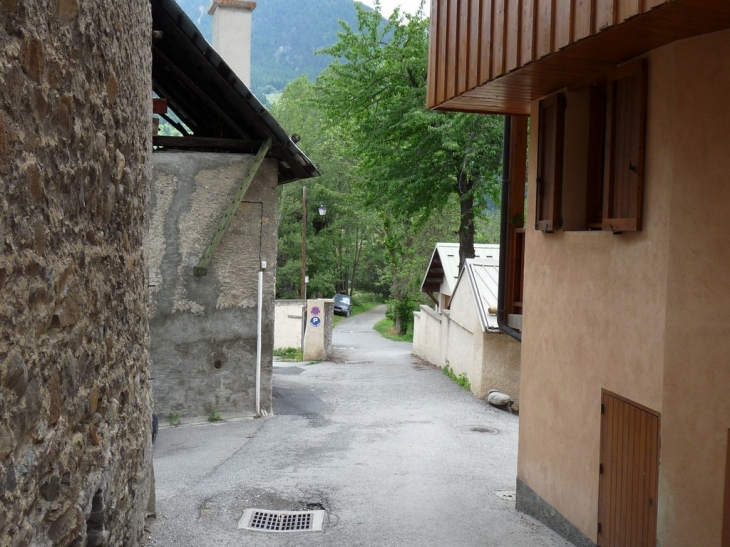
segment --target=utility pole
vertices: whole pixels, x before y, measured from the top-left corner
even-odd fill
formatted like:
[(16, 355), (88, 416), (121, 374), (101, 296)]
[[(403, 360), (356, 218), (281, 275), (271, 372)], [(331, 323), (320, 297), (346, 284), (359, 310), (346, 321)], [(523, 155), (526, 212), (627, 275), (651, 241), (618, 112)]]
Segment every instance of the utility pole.
[(306, 299), (306, 238), (307, 216), (307, 207), (306, 186), (302, 186), (302, 243), (301, 241), (302, 248), (301, 269), (300, 292), (300, 299)]

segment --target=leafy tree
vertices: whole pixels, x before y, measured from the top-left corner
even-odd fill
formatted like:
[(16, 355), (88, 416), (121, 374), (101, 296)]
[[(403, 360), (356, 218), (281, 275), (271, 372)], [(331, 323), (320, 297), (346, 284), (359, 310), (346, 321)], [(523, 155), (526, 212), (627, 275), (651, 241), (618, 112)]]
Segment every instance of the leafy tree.
[(474, 256), (475, 216), (487, 211), (487, 198), (497, 201), (499, 187), (496, 174), (500, 171), (501, 149), (501, 121), (497, 117), (457, 113), (440, 113), (425, 110), (428, 51), (428, 20), (420, 13), (413, 15), (396, 12), (384, 23), (378, 2), (374, 12), (357, 7), (359, 28), (353, 29), (343, 21), (337, 44), (321, 51), (338, 59), (321, 74), (316, 83), (320, 104), (328, 115), (330, 123), (343, 127), (349, 134), (358, 160), (355, 169), (369, 181), (363, 189), (365, 204), (377, 207), (394, 219), (408, 219), (420, 225), (436, 214), (441, 214), (454, 194), (459, 200), (459, 221), (460, 261)]
[[(371, 273), (380, 269), (382, 261), (381, 247), (373, 234), (373, 219), (353, 193), (354, 177), (353, 169), (354, 161), (349, 155), (348, 137), (339, 126), (329, 125), (316, 104), (314, 87), (304, 75), (290, 84), (272, 110), (273, 115), (289, 132), (300, 135), (299, 146), (306, 151), (322, 173), (320, 178), (286, 185), (279, 190), (279, 249), (277, 281), (277, 293), (279, 297), (299, 297), (301, 254), (302, 186), (307, 185), (307, 271), (310, 279), (308, 294), (330, 296), (335, 292), (352, 293), (355, 287), (372, 292), (379, 291), (380, 279)], [(320, 217), (316, 211), (320, 204), (327, 205), (326, 217)]]

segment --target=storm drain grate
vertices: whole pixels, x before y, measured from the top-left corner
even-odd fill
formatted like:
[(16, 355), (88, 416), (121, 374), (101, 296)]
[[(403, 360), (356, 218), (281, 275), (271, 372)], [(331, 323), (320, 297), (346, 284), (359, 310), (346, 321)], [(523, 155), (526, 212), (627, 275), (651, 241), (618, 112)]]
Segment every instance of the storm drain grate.
[(257, 509), (246, 509), (238, 524), (238, 529), (245, 529), (268, 532), (291, 532), (322, 531), (325, 511), (321, 510), (303, 511), (277, 511)]

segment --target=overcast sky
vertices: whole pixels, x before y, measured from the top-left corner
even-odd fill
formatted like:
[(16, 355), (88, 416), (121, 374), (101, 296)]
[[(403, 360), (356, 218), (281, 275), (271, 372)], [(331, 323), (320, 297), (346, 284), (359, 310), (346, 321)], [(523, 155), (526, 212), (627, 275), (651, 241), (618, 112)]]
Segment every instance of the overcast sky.
[[(406, 11), (410, 13), (414, 13), (417, 11), (420, 4), (420, 0), (381, 0), (381, 10), (386, 17), (390, 15), (395, 7), (400, 6), (402, 11)], [(424, 7), (425, 16), (430, 16), (430, 0), (426, 0)], [(361, 0), (363, 4), (374, 6), (374, 1), (372, 0)]]

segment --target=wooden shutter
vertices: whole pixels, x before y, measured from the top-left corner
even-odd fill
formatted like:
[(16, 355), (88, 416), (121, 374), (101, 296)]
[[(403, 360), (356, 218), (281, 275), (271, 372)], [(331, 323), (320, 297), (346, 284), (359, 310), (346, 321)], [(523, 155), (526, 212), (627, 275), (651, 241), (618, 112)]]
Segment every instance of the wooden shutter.
[(565, 101), (564, 95), (557, 93), (540, 102), (539, 107), (538, 162), (537, 182), (536, 217), (535, 228), (548, 233), (560, 228), (562, 223), (561, 214), (562, 182), (564, 138), (564, 123)]
[(605, 169), (604, 174), (603, 229), (618, 232), (642, 230), (642, 221), (644, 176), (644, 151), (646, 120), (647, 88), (646, 65), (645, 61), (638, 61), (619, 68), (608, 79), (607, 85)]
[(601, 417), (601, 430), (598, 531), (598, 546), (603, 547), (654, 547), (656, 542), (657, 507), (659, 452), (659, 415), (649, 409), (604, 390), (602, 394)]
[(603, 229), (603, 221), (604, 174), (605, 168), (604, 162), (606, 130), (606, 85), (604, 81), (590, 87), (590, 101), (586, 193), (586, 229)]

